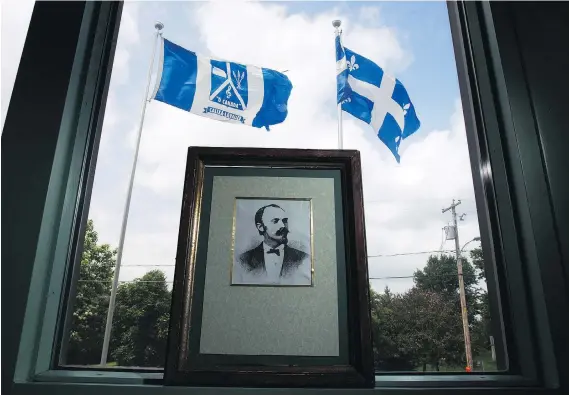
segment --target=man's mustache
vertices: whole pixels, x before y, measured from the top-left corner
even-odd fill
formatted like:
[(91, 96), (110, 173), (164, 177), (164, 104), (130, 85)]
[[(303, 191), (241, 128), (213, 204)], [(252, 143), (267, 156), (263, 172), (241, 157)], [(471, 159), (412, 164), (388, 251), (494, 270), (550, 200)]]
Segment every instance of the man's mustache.
[(289, 232), (290, 231), (286, 228), (280, 228), (275, 234), (278, 236), (284, 236), (282, 235), (286, 236)]

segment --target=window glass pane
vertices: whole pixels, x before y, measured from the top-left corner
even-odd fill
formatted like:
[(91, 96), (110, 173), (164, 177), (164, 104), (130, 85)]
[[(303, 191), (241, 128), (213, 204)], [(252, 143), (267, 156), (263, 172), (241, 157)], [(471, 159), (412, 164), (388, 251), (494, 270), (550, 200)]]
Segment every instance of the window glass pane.
[(4, 124), (5, 119), (23, 48), (35, 2), (32, 0), (3, 0), (0, 6), (1, 14), (1, 80), (1, 115), (2, 129)]
[[(188, 146), (221, 146), (337, 149), (336, 68), (332, 20), (341, 18), (344, 45), (381, 66), (386, 73), (396, 76), (406, 88), (422, 123), (418, 132), (401, 141), (399, 164), (371, 126), (343, 112), (343, 147), (361, 151), (372, 302), (374, 353), (377, 371), (464, 371), (467, 367), (456, 256), (461, 256), (473, 371), (496, 371), (491, 326), (481, 250), (480, 235), (471, 169), (446, 3), (442, 2), (268, 2), (256, 3), (222, 2), (127, 2), (124, 6), (101, 139), (75, 307), (66, 355), (68, 365), (97, 365), (100, 361), (114, 267), (144, 94), (156, 20), (164, 22), (164, 37), (183, 47), (205, 55), (274, 69), (286, 73), (293, 85), (286, 121), (267, 130), (206, 119), (157, 101), (148, 102), (143, 128), (124, 246), (107, 366), (163, 367), (168, 321), (186, 157)], [(350, 59), (350, 70), (363, 64), (356, 57)], [(454, 226), (453, 217), (453, 201), (458, 225)]]

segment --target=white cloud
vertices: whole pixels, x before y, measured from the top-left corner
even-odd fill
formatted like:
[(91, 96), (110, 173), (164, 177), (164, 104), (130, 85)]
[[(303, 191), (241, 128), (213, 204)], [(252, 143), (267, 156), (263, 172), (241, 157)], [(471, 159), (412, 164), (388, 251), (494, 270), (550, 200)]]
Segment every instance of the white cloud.
[(119, 40), (121, 40), (122, 45), (129, 46), (134, 44), (138, 44), (140, 40), (140, 36), (138, 26), (138, 20), (140, 8), (140, 4), (138, 2), (130, 1), (125, 1), (123, 7), (123, 11), (121, 15), (120, 29), (120, 33)]
[(139, 14), (139, 9), (140, 5), (136, 2), (126, 1), (123, 6), (120, 26), (112, 72), (112, 83), (119, 85), (126, 84), (130, 78), (131, 58), (131, 51), (137, 47), (140, 41), (140, 36), (137, 22)]
[[(333, 102), (335, 98), (335, 71), (333, 34), (330, 22), (333, 18), (335, 10), (312, 18), (301, 14), (289, 15), (284, 6), (234, 2), (230, 3), (204, 3), (194, 10), (192, 20), (211, 54), (245, 63), (261, 65), (279, 70), (289, 70), (287, 74), (293, 83), (293, 90), (289, 102), (289, 115), (285, 123), (273, 127), (271, 132), (232, 124), (214, 123), (207, 119), (197, 117), (160, 103), (152, 103), (149, 107), (141, 151), (142, 162), (156, 165), (148, 172), (141, 172), (138, 182), (153, 189), (157, 194), (166, 194), (180, 189), (187, 145), (203, 145), (277, 147), (336, 148), (336, 122)], [(401, 49), (395, 37), (386, 27), (365, 29), (355, 26), (352, 35), (373, 60), (389, 65), (394, 69), (400, 69), (407, 66), (411, 56)], [(310, 130), (310, 139), (306, 139), (306, 130)], [(376, 50), (382, 47), (381, 54)]]
[(4, 124), (5, 119), (22, 52), (35, 1), (31, 0), (2, 0), (0, 7), (1, 15), (1, 94), (1, 109), (2, 129)]
[(362, 23), (373, 24), (377, 24), (380, 19), (380, 8), (376, 6), (366, 6), (368, 5), (361, 7), (360, 11), (359, 12), (359, 22)]
[[(333, 9), (315, 16), (292, 14), (281, 4), (215, 2), (193, 4), (188, 24), (200, 38), (209, 55), (286, 71), (294, 86), (289, 102), (289, 116), (283, 124), (274, 126), (270, 132), (249, 127), (218, 122), (192, 115), (159, 102), (149, 103), (143, 133), (124, 258), (125, 269), (121, 270), (121, 280), (140, 276), (145, 267), (125, 267), (131, 265), (171, 265), (175, 253), (187, 149), (189, 145), (264, 147), (336, 148), (335, 72), (333, 30), (330, 24), (339, 10)], [(366, 124), (347, 116), (344, 122), (345, 148), (359, 149), (362, 157), (368, 254), (373, 255), (436, 250), (441, 243), (441, 229), (450, 219), (450, 215), (441, 213), (441, 208), (448, 206), (453, 198), (464, 199), (460, 208), (470, 214), (461, 226), (461, 239), (467, 241), (478, 234), (468, 152), (460, 104), (457, 100), (457, 105), (446, 129), (436, 131), (422, 130), (404, 141), (401, 147), (402, 161), (400, 166)], [(398, 34), (391, 26), (365, 27), (343, 17), (346, 32), (344, 43), (396, 74), (411, 64), (414, 56), (401, 46)], [(369, 262), (371, 277), (409, 276), (426, 262), (428, 255), (411, 255), (406, 256), (371, 258)], [(396, 292), (412, 286), (412, 279), (398, 280), (373, 280), (374, 287), (381, 290), (387, 283)], [(120, 148), (123, 162), (131, 159), (134, 140), (134, 127)], [(114, 212), (114, 229), (120, 229), (121, 210)], [(93, 198), (92, 212), (111, 209), (103, 204), (98, 205)], [(138, 110), (128, 115), (133, 126), (139, 115)], [(172, 279), (173, 267), (165, 266), (165, 271)], [(133, 57), (142, 59), (141, 53), (132, 51)], [(374, 8), (373, 12), (381, 17), (381, 10)], [(189, 46), (184, 41), (176, 41), (183, 46)]]
[(103, 130), (106, 132), (101, 134), (100, 145), (99, 151), (105, 153), (106, 151), (105, 147), (109, 142), (114, 133), (115, 129), (120, 118), (120, 114), (118, 112), (119, 104), (116, 97), (116, 93), (113, 91), (109, 91), (106, 104), (104, 117), (103, 124)]
[[(450, 205), (454, 197), (464, 200), (457, 210), (469, 214), (464, 222), (459, 225), (461, 240), (465, 242), (479, 235), (466, 136), (461, 106), (458, 101), (450, 122), (450, 129), (430, 132), (425, 138), (414, 142), (411, 136), (406, 142), (407, 146), (402, 156), (401, 166), (396, 164), (387, 149), (380, 147), (374, 148), (373, 141), (366, 142), (361, 134), (351, 143), (361, 151), (362, 159), (364, 194), (366, 201), (366, 229), (369, 255), (388, 254), (438, 250), (442, 239), (441, 228), (451, 220), (449, 213), (443, 214), (440, 210)], [(415, 269), (423, 266), (429, 254), (391, 257), (370, 258), (370, 277), (411, 276)], [(387, 284), (396, 292), (412, 286), (412, 279), (384, 281), (374, 281), (374, 286), (381, 289)], [(452, 242), (446, 242), (443, 248), (454, 249)]]

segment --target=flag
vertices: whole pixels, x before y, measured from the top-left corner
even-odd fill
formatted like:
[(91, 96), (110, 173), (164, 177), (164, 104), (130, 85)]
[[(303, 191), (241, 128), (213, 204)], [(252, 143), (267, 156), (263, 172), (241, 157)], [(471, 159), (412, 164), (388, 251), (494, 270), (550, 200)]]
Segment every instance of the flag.
[(283, 122), (287, 115), (287, 102), (293, 86), (287, 76), (274, 70), (222, 60), (217, 60), (202, 56), (181, 47), (163, 38), (157, 82), (153, 98), (194, 114), (221, 121), (244, 124), (269, 130), (269, 126)]
[(415, 109), (403, 84), (398, 80), (386, 74), (378, 65), (366, 58), (342, 46), (340, 36), (336, 35), (337, 102), (341, 104), (342, 110), (369, 124), (377, 134), (378, 138), (386, 145), (400, 163), (399, 147), (402, 140), (419, 130), (420, 124)]

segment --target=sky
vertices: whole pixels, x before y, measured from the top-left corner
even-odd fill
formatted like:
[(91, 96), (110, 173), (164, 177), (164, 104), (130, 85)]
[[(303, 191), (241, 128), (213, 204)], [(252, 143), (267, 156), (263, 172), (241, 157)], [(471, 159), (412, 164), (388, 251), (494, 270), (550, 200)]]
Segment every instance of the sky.
[(34, 0), (1, 0), (0, 7), (0, 51), (1, 57), (0, 92), (0, 105), (1, 127), (3, 128), (6, 114), (20, 59), (34, 4)]
[[(479, 235), (470, 164), (447, 9), (445, 2), (241, 2), (237, 1), (185, 2), (125, 2), (119, 33), (106, 109), (89, 216), (93, 220), (101, 242), (117, 246), (155, 31), (154, 21), (164, 22), (164, 37), (190, 50), (206, 55), (274, 69), (286, 72), (293, 85), (286, 122), (271, 127), (271, 131), (215, 121), (190, 114), (160, 102), (152, 101), (147, 106), (128, 223), (120, 281), (130, 281), (155, 268), (163, 270), (170, 282), (173, 276), (187, 147), (191, 145), (337, 149), (337, 131), (334, 35), (332, 20), (342, 19), (344, 45), (374, 61), (405, 84), (422, 124), (418, 132), (403, 141), (400, 149), (401, 163), (397, 163), (387, 148), (378, 140), (370, 126), (344, 113), (344, 148), (360, 150), (362, 161), (368, 261), (372, 287), (380, 292), (387, 285), (395, 292), (402, 292), (413, 286), (412, 273), (424, 266), (429, 254), (405, 254), (454, 248), (453, 240), (442, 243), (442, 228), (451, 221), (450, 213), (440, 212), (456, 199), (462, 199), (457, 212), (468, 214), (459, 226), (461, 245)], [(2, 116), (11, 78), (15, 73), (29, 19), (30, 1), (2, 0), (10, 5), (2, 9)], [(6, 31), (15, 37), (7, 46)]]

